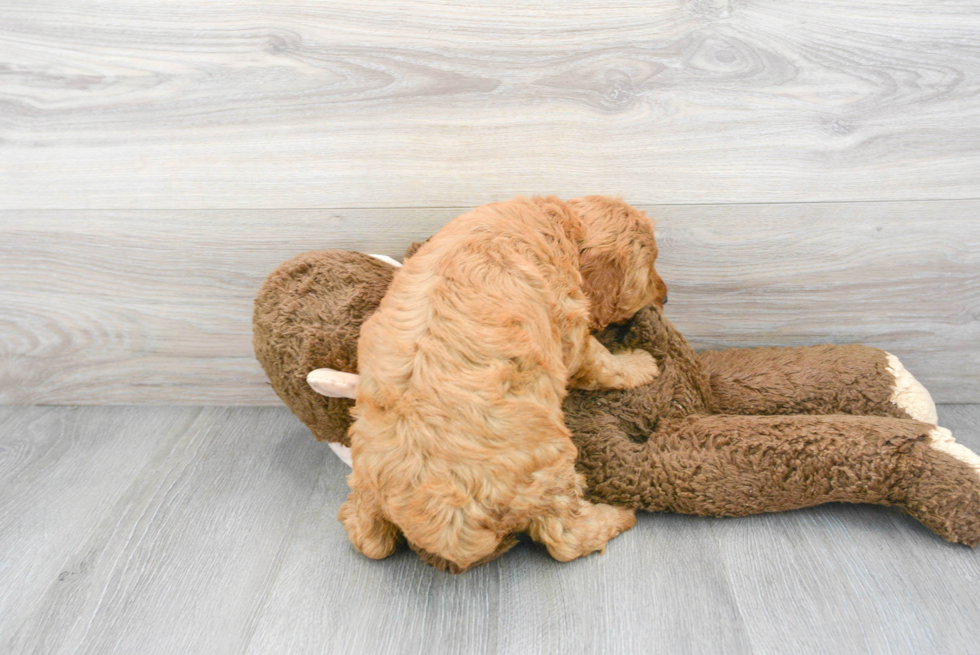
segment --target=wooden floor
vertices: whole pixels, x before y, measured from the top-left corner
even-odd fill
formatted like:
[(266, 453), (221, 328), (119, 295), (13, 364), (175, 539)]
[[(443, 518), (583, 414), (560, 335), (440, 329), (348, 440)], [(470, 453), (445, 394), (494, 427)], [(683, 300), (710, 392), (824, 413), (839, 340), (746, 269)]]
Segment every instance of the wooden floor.
[[(439, 573), (404, 549), (385, 561), (373, 562), (354, 552), (334, 515), (346, 494), (345, 466), (282, 408), (6, 407), (0, 414), (0, 653), (468, 653), (975, 653), (980, 619), (980, 552), (944, 542), (916, 522), (889, 508), (835, 505), (737, 520), (643, 514), (636, 528), (612, 541), (606, 554), (559, 565), (532, 542), (524, 542), (499, 560), (459, 576)], [(980, 405), (941, 406), (940, 419), (965, 444), (980, 450)]]

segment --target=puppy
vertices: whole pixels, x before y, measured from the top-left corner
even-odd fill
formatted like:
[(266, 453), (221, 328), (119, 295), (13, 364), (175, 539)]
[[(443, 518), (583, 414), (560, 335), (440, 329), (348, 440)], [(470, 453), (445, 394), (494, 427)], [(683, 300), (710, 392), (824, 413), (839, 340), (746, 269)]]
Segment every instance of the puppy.
[(573, 469), (577, 453), (560, 411), (567, 388), (629, 388), (649, 382), (659, 373), (655, 359), (643, 350), (612, 355), (589, 332), (627, 319), (646, 305), (665, 301), (666, 287), (654, 269), (657, 250), (650, 218), (620, 200), (595, 195), (564, 202), (556, 198), (521, 198), (480, 207), (453, 220), (427, 242), (398, 271), (377, 312), (363, 324), (358, 349), (360, 380), (351, 432), (353, 471), (348, 480), (352, 491), (338, 513), (354, 546), (371, 559), (392, 554), (401, 536), (458, 572), (494, 557), (511, 545), (514, 533), (527, 532), (561, 562), (603, 549), (608, 540), (635, 524), (634, 510), (583, 501), (584, 478)]

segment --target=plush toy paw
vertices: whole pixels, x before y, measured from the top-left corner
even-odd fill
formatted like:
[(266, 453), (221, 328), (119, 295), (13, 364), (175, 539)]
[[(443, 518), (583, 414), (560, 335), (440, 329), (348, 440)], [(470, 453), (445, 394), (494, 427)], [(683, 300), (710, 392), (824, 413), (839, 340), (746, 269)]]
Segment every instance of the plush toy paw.
[(906, 412), (911, 418), (927, 423), (936, 424), (938, 420), (936, 406), (928, 390), (906, 370), (897, 357), (887, 352), (888, 370), (894, 377), (894, 385), (890, 401)]
[(974, 547), (980, 544), (980, 456), (955, 441), (949, 430), (936, 426), (928, 434), (928, 446), (920, 451), (919, 458), (920, 472), (909, 485), (904, 510), (941, 536), (949, 541)]
[(965, 446), (956, 442), (950, 430), (938, 426), (930, 432), (930, 446), (939, 451), (947, 454), (964, 463), (972, 469), (977, 479), (980, 484), (980, 456)]

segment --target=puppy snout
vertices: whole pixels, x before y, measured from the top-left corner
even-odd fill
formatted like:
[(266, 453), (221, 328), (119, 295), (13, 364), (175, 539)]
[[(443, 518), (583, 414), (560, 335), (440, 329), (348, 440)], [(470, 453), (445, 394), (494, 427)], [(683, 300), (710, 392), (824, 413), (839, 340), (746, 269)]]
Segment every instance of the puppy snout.
[(666, 305), (668, 302), (668, 295), (665, 291), (665, 293), (662, 300), (662, 305)]

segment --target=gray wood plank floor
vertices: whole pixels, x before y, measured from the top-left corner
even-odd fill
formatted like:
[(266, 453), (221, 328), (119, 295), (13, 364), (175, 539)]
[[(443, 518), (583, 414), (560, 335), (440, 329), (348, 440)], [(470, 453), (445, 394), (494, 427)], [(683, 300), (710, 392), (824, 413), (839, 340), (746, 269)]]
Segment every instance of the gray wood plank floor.
[[(405, 549), (385, 561), (372, 562), (354, 552), (334, 515), (346, 494), (346, 467), (283, 408), (65, 407), (0, 406), (0, 653), (657, 653), (976, 653), (980, 607), (980, 552), (947, 543), (897, 511), (878, 507), (835, 505), (733, 520), (644, 513), (637, 527), (611, 542), (606, 554), (559, 565), (528, 540), (496, 562), (456, 577), (427, 568)], [(980, 405), (940, 406), (941, 421), (965, 444), (980, 451)]]

